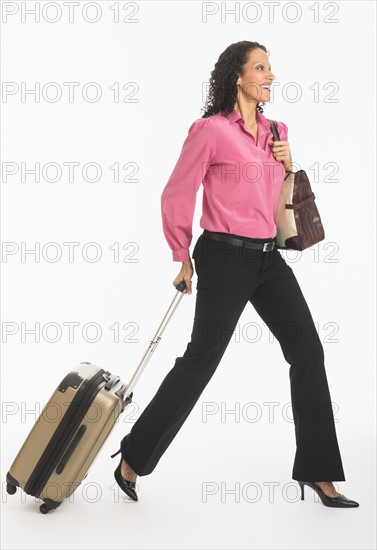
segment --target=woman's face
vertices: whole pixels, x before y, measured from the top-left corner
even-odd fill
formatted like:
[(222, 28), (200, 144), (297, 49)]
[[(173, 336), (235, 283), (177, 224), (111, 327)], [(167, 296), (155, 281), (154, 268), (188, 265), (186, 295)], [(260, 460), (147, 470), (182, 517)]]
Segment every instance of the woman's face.
[(258, 48), (249, 52), (248, 62), (243, 67), (244, 73), (238, 78), (237, 82), (244, 97), (247, 101), (262, 102), (266, 102), (270, 101), (270, 90), (261, 86), (270, 84), (275, 79), (275, 75), (271, 72), (271, 68), (267, 53), (263, 50)]

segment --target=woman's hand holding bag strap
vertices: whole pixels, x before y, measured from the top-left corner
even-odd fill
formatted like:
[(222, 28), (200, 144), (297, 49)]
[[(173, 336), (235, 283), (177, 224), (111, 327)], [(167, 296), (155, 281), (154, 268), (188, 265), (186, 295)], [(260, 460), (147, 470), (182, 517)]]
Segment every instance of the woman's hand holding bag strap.
[[(313, 192), (307, 174), (303, 169), (296, 172), (287, 171), (282, 186), (277, 206), (275, 217), (275, 221), (277, 228), (277, 248), (283, 249), (304, 250), (324, 239), (325, 235), (324, 230), (318, 210), (315, 201), (315, 196)], [(271, 126), (274, 141), (280, 141), (277, 124), (275, 120), (268, 119)]]

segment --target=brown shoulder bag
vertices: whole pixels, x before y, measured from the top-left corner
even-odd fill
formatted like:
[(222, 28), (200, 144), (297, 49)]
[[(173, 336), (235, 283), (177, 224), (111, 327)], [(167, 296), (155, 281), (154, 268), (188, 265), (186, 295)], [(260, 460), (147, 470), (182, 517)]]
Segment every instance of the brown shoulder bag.
[[(315, 201), (315, 196), (313, 192), (307, 174), (303, 169), (296, 172), (288, 171), (284, 179), (278, 201), (275, 217), (275, 223), (277, 227), (277, 248), (284, 249), (304, 250), (324, 239), (325, 235), (324, 230), (318, 210)], [(277, 124), (275, 120), (268, 119), (270, 123), (274, 141), (280, 141)]]

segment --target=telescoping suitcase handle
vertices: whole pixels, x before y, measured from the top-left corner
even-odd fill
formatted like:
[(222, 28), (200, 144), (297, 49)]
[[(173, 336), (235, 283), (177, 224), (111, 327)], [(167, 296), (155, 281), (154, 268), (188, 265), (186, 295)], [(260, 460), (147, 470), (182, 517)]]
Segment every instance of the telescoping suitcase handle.
[(128, 385), (124, 394), (124, 406), (125, 406), (132, 401), (132, 391), (151, 357), (152, 354), (156, 348), (169, 321), (184, 295), (183, 291), (186, 287), (186, 283), (183, 279), (178, 285), (174, 285), (177, 291), (154, 337), (151, 341), (132, 377)]

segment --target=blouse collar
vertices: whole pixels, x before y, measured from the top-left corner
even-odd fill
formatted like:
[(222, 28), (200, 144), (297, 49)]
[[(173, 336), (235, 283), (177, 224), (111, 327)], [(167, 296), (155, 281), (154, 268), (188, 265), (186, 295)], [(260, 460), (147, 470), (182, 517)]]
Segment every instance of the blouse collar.
[[(267, 129), (270, 130), (270, 124), (264, 115), (257, 109), (256, 110), (256, 121)], [(229, 114), (227, 117), (230, 123), (233, 123), (240, 120), (244, 122), (243, 118), (241, 116), (238, 111), (234, 108)]]

